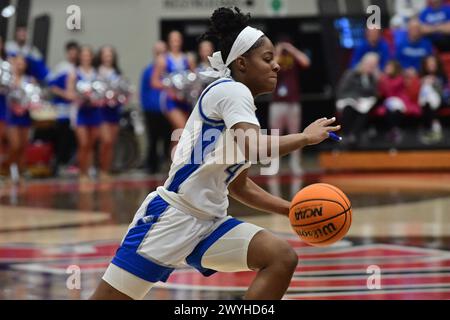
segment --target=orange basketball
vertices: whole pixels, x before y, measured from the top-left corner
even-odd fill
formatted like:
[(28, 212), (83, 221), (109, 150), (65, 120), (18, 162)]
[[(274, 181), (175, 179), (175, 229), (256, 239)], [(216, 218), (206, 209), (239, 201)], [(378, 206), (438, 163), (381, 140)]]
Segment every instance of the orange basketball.
[(351, 203), (347, 197), (341, 190), (334, 186), (323, 183), (316, 183), (308, 186), (302, 189), (296, 194), (291, 203), (289, 214), (290, 223), (294, 230), (303, 241), (313, 246), (317, 246), (321, 247), (330, 245), (342, 239), (347, 233), (350, 227), (352, 219)]

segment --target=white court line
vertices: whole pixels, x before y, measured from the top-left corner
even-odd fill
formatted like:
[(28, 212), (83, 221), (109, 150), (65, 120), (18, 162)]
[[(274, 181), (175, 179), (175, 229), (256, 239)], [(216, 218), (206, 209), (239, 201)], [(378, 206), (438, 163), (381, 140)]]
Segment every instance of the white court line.
[[(383, 274), (381, 271), (381, 282), (383, 282), (383, 279), (407, 279), (435, 277), (450, 277), (450, 272), (449, 274), (437, 273), (419, 273), (397, 274)], [(303, 281), (308, 280), (312, 281), (337, 280), (365, 280), (372, 274), (366, 274), (364, 275), (348, 276), (336, 275), (338, 276), (320, 277), (309, 277), (295, 276), (294, 274), (293, 280)]]
[[(366, 294), (368, 293), (375, 294), (379, 294), (384, 292), (391, 293), (396, 290), (385, 290), (388, 289), (399, 289), (399, 293), (406, 293), (400, 289), (418, 289), (422, 288), (427, 289), (441, 289), (450, 292), (450, 284), (424, 284), (410, 285), (404, 284), (406, 285), (392, 285), (382, 286), (382, 290), (370, 290), (365, 286), (351, 286), (329, 287), (312, 287), (304, 288), (298, 287), (295, 288), (289, 287), (287, 292), (304, 292), (297, 295), (310, 296), (320, 295), (324, 296), (345, 295), (353, 293), (344, 291), (347, 290), (358, 290), (362, 293)], [(182, 284), (158, 283), (154, 287), (160, 288), (178, 290), (189, 290), (212, 291), (223, 291), (227, 292), (236, 291), (245, 291), (249, 288), (246, 286), (208, 286), (196, 285)], [(306, 293), (312, 291), (327, 291), (327, 293)]]
[(420, 293), (450, 293), (450, 287), (446, 286), (441, 288), (420, 288), (412, 290), (382, 290), (384, 289), (378, 290), (366, 290), (354, 292), (339, 292), (317, 293), (309, 293), (289, 294), (289, 293), (284, 296), (285, 300), (286, 298), (303, 297), (316, 297), (318, 298), (323, 297), (327, 297), (334, 296), (332, 297), (346, 296), (367, 295), (390, 294), (399, 294)]
[[(344, 270), (335, 270), (313, 271), (296, 271), (295, 274), (308, 275), (313, 276), (328, 275), (328, 274), (332, 275), (337, 274), (335, 275), (343, 274), (341, 275), (350, 274), (356, 274), (360, 273), (367, 276), (366, 269), (346, 269)], [(401, 268), (384, 268), (380, 267), (381, 269), (381, 274), (385, 274), (385, 272), (393, 273), (400, 272), (411, 272), (411, 273), (423, 271), (450, 271), (450, 267), (441, 267), (433, 266), (431, 267), (425, 267), (407, 268), (409, 269)]]

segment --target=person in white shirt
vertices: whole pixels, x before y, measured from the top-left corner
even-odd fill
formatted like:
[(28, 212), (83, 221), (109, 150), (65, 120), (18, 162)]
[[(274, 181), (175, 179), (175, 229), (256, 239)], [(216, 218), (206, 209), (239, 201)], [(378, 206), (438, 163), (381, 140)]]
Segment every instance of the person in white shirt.
[[(228, 195), (249, 206), (263, 211), (288, 216), (290, 202), (271, 195), (255, 184), (247, 175), (253, 154), (263, 147), (273, 151), (267, 156), (276, 158), (306, 146), (319, 143), (329, 137), (329, 132), (339, 130), (341, 126), (331, 126), (335, 119), (319, 119), (306, 128), (304, 132), (283, 136), (266, 136), (261, 133), (259, 122), (255, 114), (254, 97), (273, 91), (277, 83), (277, 72), (281, 69), (275, 59), (275, 50), (271, 41), (260, 31), (248, 26), (249, 15), (242, 14), (239, 9), (218, 8), (211, 17), (211, 30), (205, 36), (218, 38), (221, 49), (210, 58), (212, 68), (206, 74), (219, 79), (209, 85), (202, 93), (181, 135), (166, 182), (155, 191), (149, 194), (137, 212), (118, 250), (91, 299), (142, 299), (157, 281), (166, 281), (173, 270), (184, 265), (190, 265), (206, 276), (219, 272), (233, 272), (255, 270), (257, 274), (245, 295), (244, 299), (280, 299), (286, 291), (298, 263), (297, 254), (288, 243), (258, 226), (238, 220), (228, 215)], [(252, 144), (248, 138), (240, 144), (238, 132), (255, 135), (257, 142)], [(236, 151), (229, 155), (229, 149)]]

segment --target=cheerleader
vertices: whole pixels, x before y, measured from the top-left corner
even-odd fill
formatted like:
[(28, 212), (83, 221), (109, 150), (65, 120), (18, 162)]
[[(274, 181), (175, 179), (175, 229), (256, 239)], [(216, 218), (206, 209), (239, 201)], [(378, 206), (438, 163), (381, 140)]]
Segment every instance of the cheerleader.
[[(114, 103), (114, 105), (106, 104), (100, 110), (102, 121), (100, 128), (100, 180), (109, 180), (110, 178), (109, 174), (111, 169), (111, 165), (113, 160), (113, 156), (114, 146), (116, 143), (119, 130), (119, 125), (121, 109), (121, 104)], [(110, 46), (103, 46), (99, 51), (96, 61), (98, 76), (107, 81), (117, 79), (121, 74), (118, 64), (117, 54), (114, 48)]]
[[(15, 101), (7, 99), (8, 105), (6, 115), (7, 129), (7, 133), (9, 145), (8, 159), (7, 162), (10, 166), (10, 174), (12, 182), (16, 183), (20, 183), (20, 172), (24, 169), (25, 163), (25, 153), (28, 140), (29, 132), (32, 122), (29, 111), (27, 106)], [(35, 83), (35, 79), (25, 74), (27, 68), (27, 64), (24, 56), (18, 55), (10, 59), (13, 67), (13, 81), (10, 92), (7, 94), (10, 94), (30, 83)]]
[[(95, 149), (95, 145), (99, 137), (101, 119), (100, 108), (91, 100), (83, 98), (79, 105), (76, 122), (76, 134), (78, 145), (78, 163), (80, 171), (80, 183), (84, 184), (89, 181), (88, 171), (93, 162), (93, 158)], [(76, 82), (80, 80), (92, 82), (97, 78), (97, 73), (93, 65), (93, 60), (94, 56), (93, 51), (89, 46), (82, 46), (80, 49), (80, 63), (76, 73), (76, 77), (72, 76), (70, 78), (70, 83), (69, 87), (76, 93)]]
[(189, 113), (191, 108), (186, 102), (180, 101), (172, 91), (163, 86), (161, 79), (166, 74), (181, 72), (188, 70), (195, 71), (195, 64), (192, 58), (182, 52), (183, 38), (182, 34), (178, 31), (171, 31), (168, 36), (168, 46), (169, 52), (165, 55), (158, 58), (155, 63), (154, 72), (152, 76), (152, 87), (159, 90), (166, 89), (168, 95), (165, 113), (174, 130), (177, 129), (184, 128), (187, 118), (187, 113)]

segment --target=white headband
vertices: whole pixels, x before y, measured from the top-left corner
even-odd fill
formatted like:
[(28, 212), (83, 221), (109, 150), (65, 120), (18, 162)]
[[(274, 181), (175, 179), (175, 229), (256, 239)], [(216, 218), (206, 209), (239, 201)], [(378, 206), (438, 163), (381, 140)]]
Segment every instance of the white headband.
[(219, 51), (215, 52), (212, 57), (208, 57), (212, 68), (208, 68), (208, 70), (201, 73), (203, 75), (214, 78), (228, 77), (231, 75), (231, 71), (228, 67), (235, 59), (249, 50), (256, 42), (260, 37), (264, 36), (263, 32), (257, 29), (248, 26), (242, 30), (234, 42), (231, 49), (226, 62), (224, 63), (221, 52)]

